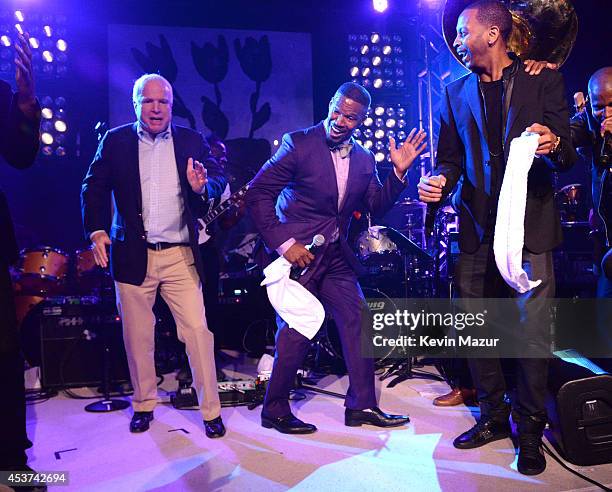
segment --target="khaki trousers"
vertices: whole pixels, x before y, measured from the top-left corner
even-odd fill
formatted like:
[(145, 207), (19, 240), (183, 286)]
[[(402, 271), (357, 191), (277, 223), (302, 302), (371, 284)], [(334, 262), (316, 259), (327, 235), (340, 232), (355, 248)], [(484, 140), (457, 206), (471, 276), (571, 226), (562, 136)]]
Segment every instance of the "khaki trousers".
[(161, 251), (148, 250), (147, 273), (144, 282), (138, 286), (115, 281), (118, 310), (123, 322), (123, 335), (134, 394), (132, 400), (134, 411), (153, 411), (157, 403), (157, 381), (154, 358), (154, 335), (155, 317), (152, 310), (158, 286), (162, 297), (168, 305), (176, 322), (178, 338), (185, 343), (193, 378), (193, 383), (199, 399), (201, 412), (204, 420), (212, 420), (220, 415), (220, 404), (217, 387), (213, 336), (207, 325), (201, 285), (195, 266), (191, 248), (184, 246), (176, 246)]

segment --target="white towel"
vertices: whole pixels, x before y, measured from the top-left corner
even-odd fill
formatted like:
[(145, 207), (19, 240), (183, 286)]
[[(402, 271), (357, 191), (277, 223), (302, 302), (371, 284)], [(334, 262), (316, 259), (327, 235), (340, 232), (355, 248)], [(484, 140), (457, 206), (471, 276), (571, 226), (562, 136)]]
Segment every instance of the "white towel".
[(527, 292), (540, 284), (541, 280), (531, 281), (522, 267), (522, 254), (524, 243), (524, 225), (526, 202), (528, 173), (531, 167), (538, 146), (539, 134), (524, 132), (521, 136), (513, 139), (510, 145), (510, 152), (499, 197), (494, 238), (494, 252), (496, 263), (500, 273), (508, 285), (521, 294)]
[(265, 278), (260, 285), (267, 287), (267, 292), (270, 302), (280, 317), (292, 328), (309, 339), (313, 338), (319, 330), (325, 318), (325, 312), (323, 306), (317, 298), (299, 283), (289, 278), (291, 263), (281, 256), (264, 269)]

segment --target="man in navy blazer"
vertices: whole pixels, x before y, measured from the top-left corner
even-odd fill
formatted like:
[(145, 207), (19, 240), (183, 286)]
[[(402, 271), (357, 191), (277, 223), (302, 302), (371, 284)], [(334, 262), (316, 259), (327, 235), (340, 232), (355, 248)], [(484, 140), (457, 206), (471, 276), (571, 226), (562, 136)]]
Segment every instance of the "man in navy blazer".
[[(399, 426), (409, 421), (407, 416), (385, 414), (376, 405), (373, 359), (362, 358), (360, 351), (361, 310), (364, 305), (364, 297), (357, 280), (358, 263), (346, 239), (353, 210), (365, 207), (375, 214), (381, 214), (391, 206), (404, 188), (406, 171), (424, 148), (425, 133), (413, 130), (405, 143), (397, 149), (394, 140), (390, 138), (390, 150), (394, 169), (383, 184), (379, 181), (373, 154), (352, 138), (352, 133), (364, 120), (371, 101), (368, 91), (356, 83), (344, 83), (330, 101), (328, 117), (316, 126), (284, 135), (281, 146), (275, 155), (265, 163), (252, 182), (246, 197), (247, 207), (268, 249), (276, 251), (294, 265), (309, 268), (299, 282), (321, 300), (324, 306), (332, 315), (338, 328), (349, 377), (349, 386), (345, 402), (345, 424), (351, 426), (370, 424), (382, 427)], [(312, 433), (317, 428), (298, 419), (291, 412), (288, 400), (297, 371), (302, 363), (310, 344), (308, 339), (279, 318), (279, 328), (276, 340), (276, 356), (262, 411), (262, 425), (286, 433)], [(316, 234), (322, 234), (327, 240), (315, 257), (306, 247)]]
[[(196, 217), (204, 213), (208, 199), (220, 197), (226, 183), (219, 166), (212, 161), (206, 170), (202, 164), (208, 156), (209, 148), (200, 134), (190, 129), (171, 125), (173, 95), (169, 81), (156, 74), (145, 74), (134, 83), (133, 102), (138, 122), (110, 130), (102, 140), (82, 185), (82, 211), (85, 233), (90, 240), (97, 264), (105, 268), (108, 263), (106, 248), (110, 245), (110, 263), (117, 293), (117, 305), (122, 318), (124, 339), (134, 394), (133, 401), (134, 415), (130, 424), (130, 432), (147, 431), (157, 402), (157, 382), (154, 360), (154, 333), (155, 317), (152, 310), (158, 288), (176, 320), (178, 338), (186, 345), (207, 437), (223, 437), (225, 429), (221, 419), (213, 349), (213, 337), (207, 326), (202, 295), (203, 269), (199, 253)], [(113, 225), (109, 225), (111, 193), (114, 207)]]
[[(458, 295), (463, 298), (513, 298), (523, 321), (515, 328), (524, 332), (525, 352), (546, 342), (549, 314), (542, 299), (554, 297), (555, 289), (552, 252), (562, 241), (560, 220), (554, 204), (553, 172), (569, 169), (577, 158), (570, 142), (569, 120), (562, 75), (546, 68), (538, 75), (529, 75), (521, 60), (507, 49), (512, 27), (512, 15), (501, 2), (485, 0), (468, 5), (458, 18), (453, 46), (471, 73), (446, 86), (442, 110), (435, 176), (423, 177), (418, 186), (421, 200), (428, 203), (431, 210), (437, 209), (442, 201), (459, 184), (459, 245), (461, 252), (456, 269)], [(536, 155), (528, 174), (522, 259), (522, 267), (532, 279), (542, 280), (539, 286), (520, 294), (505, 283), (496, 265), (493, 248), (498, 201), (511, 141), (526, 130), (540, 135)], [(517, 465), (519, 472), (529, 475), (541, 473), (546, 466), (541, 439), (546, 420), (545, 399), (547, 391), (547, 359), (532, 357), (518, 358), (517, 395), (513, 403), (519, 422), (519, 454)], [(470, 358), (469, 364), (478, 393), (481, 413), (477, 424), (456, 438), (453, 444), (460, 449), (472, 449), (510, 436), (509, 407), (505, 401), (506, 385), (499, 358)]]

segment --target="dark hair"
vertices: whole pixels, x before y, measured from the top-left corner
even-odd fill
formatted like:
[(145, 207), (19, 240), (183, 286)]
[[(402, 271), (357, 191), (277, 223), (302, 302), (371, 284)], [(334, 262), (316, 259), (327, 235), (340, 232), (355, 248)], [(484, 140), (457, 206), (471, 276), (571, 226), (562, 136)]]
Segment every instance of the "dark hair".
[(477, 11), (476, 18), (480, 23), (488, 26), (489, 27), (494, 25), (499, 27), (503, 41), (507, 44), (510, 38), (513, 24), (512, 19), (512, 15), (506, 6), (502, 2), (495, 0), (482, 0), (471, 3), (463, 11), (470, 9)]
[(369, 108), (371, 101), (371, 97), (368, 91), (362, 86), (356, 83), (352, 82), (346, 82), (339, 87), (335, 93), (335, 97), (342, 96), (353, 100), (363, 105), (364, 107)]

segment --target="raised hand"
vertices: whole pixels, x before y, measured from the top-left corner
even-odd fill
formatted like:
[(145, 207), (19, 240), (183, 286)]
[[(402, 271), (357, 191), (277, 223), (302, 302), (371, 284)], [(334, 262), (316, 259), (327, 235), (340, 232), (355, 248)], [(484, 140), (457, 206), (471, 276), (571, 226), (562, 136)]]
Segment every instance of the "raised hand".
[(425, 139), (427, 135), (423, 130), (416, 131), (414, 127), (403, 144), (399, 147), (396, 147), (395, 139), (391, 137), (389, 139), (391, 160), (399, 176), (403, 175), (412, 165), (415, 159), (427, 146)]
[(25, 113), (29, 113), (36, 108), (35, 91), (32, 62), (32, 54), (29, 45), (29, 33), (19, 34), (15, 46), (16, 55), (14, 60), (16, 68), (16, 81), (18, 101), (19, 108)]
[(206, 185), (208, 182), (207, 171), (205, 167), (198, 161), (190, 157), (187, 163), (187, 168), (186, 172), (188, 181), (193, 191), (197, 194), (201, 194), (205, 193)]

